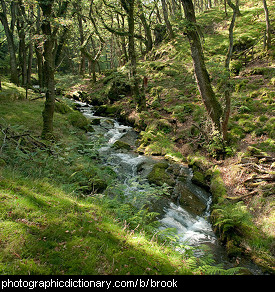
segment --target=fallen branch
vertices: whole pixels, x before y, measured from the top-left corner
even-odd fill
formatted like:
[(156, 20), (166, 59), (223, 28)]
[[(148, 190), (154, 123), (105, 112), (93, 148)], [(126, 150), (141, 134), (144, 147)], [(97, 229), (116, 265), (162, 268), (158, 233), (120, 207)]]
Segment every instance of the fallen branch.
[(254, 176), (249, 178), (244, 181), (244, 184), (248, 182), (255, 181), (255, 180), (258, 181), (256, 180), (263, 181), (275, 181), (275, 175), (270, 175), (266, 174), (268, 175), (256, 176)]
[(37, 138), (33, 137), (30, 133), (24, 133), (20, 134), (12, 130), (8, 127), (4, 128), (0, 123), (0, 129), (4, 136), (3, 142), (0, 150), (0, 154), (2, 152), (6, 142), (8, 140), (17, 147), (15, 148), (18, 149), (24, 153), (27, 154), (35, 149), (37, 149), (46, 150), (49, 154), (54, 155), (55, 155), (54, 151), (47, 145), (41, 141)]
[(263, 174), (267, 174), (269, 173), (269, 169), (267, 169), (262, 166), (255, 163), (244, 163), (240, 165), (243, 167), (247, 167), (251, 168), (250, 167), (254, 170), (258, 172)]
[(247, 198), (258, 194), (258, 190), (255, 190), (247, 194), (239, 196), (229, 197), (227, 197), (225, 198), (231, 201), (237, 202)]

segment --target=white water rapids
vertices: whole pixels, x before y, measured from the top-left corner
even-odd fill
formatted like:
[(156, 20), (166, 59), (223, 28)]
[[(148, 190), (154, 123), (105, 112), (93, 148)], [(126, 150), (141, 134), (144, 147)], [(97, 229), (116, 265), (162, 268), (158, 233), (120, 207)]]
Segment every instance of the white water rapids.
[[(132, 127), (122, 125), (113, 119), (97, 116), (94, 115), (92, 107), (84, 103), (77, 102), (81, 107), (81, 112), (89, 119), (100, 119), (100, 124), (93, 126), (95, 132), (89, 135), (104, 135), (107, 141), (108, 142), (99, 149), (101, 156), (105, 156), (105, 160), (107, 164), (112, 166), (125, 185), (125, 190), (126, 196), (134, 192), (144, 192), (143, 185), (138, 183), (139, 178), (137, 171), (137, 167), (149, 159), (147, 156), (139, 155), (132, 151), (122, 152), (113, 148), (112, 145), (126, 135), (129, 131), (133, 131)], [(208, 194), (195, 185), (191, 185), (191, 171), (190, 173), (188, 182), (193, 191), (200, 199), (206, 203), (207, 207), (203, 216), (196, 216), (188, 212), (184, 207), (171, 202), (163, 208), (163, 216), (159, 219), (160, 225), (160, 230), (170, 228), (176, 231), (179, 242), (189, 245), (196, 246), (206, 243), (210, 243), (215, 244), (216, 238), (208, 219), (211, 200), (210, 194)]]
[[(87, 133), (94, 142), (101, 138), (103, 142), (98, 151), (102, 162), (111, 167), (116, 173), (121, 182), (124, 186), (124, 195), (126, 198), (138, 193), (143, 194), (142, 198), (147, 197), (148, 187), (148, 182), (145, 178), (153, 167), (155, 158), (138, 154), (133, 150), (123, 150), (112, 146), (118, 141), (123, 141), (133, 146), (137, 137), (135, 132), (132, 127), (122, 125), (113, 119), (94, 115), (93, 107), (84, 103), (78, 101), (76, 102), (80, 107), (79, 109), (90, 121), (97, 120), (93, 125), (94, 131)], [(185, 182), (186, 189), (196, 197), (201, 202), (206, 206), (205, 211), (201, 214), (197, 215), (191, 212), (185, 206), (173, 201), (168, 201), (163, 205), (161, 213), (159, 217), (159, 232), (165, 232), (165, 230), (173, 230), (173, 234), (177, 240), (184, 248), (178, 250), (184, 252), (185, 247), (194, 247), (196, 250), (194, 254), (200, 256), (204, 252), (199, 248), (203, 245), (207, 245), (213, 252), (217, 263), (226, 263), (227, 267), (232, 266), (229, 262), (224, 250), (220, 245), (212, 229), (211, 223), (209, 221), (211, 201), (211, 195), (191, 182), (192, 172), (187, 166), (181, 166), (181, 172), (185, 173), (187, 178)], [(259, 269), (250, 263), (246, 263), (249, 269), (253, 270), (253, 273), (260, 274)], [(143, 168), (143, 174), (138, 170)], [(139, 203), (143, 204), (137, 201), (137, 207)], [(175, 189), (176, 194), (178, 189)]]

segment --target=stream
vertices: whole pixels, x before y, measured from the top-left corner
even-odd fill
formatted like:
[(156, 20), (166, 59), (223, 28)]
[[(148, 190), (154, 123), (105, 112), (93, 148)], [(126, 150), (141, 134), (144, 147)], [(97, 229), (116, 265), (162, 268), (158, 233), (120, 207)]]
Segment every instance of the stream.
[[(158, 219), (159, 223), (159, 232), (165, 232), (165, 230), (173, 229), (174, 235), (179, 244), (178, 246), (183, 246), (183, 250), (179, 247), (179, 252), (183, 252), (187, 245), (194, 249), (194, 255), (198, 257), (204, 254), (205, 250), (201, 246), (203, 245), (208, 247), (213, 255), (214, 259), (217, 264), (223, 264), (223, 268), (230, 268), (235, 265), (228, 259), (224, 248), (220, 245), (211, 225), (210, 220), (211, 194), (200, 187), (192, 183), (192, 171), (185, 165), (171, 163), (166, 171), (170, 171), (175, 177), (175, 181), (170, 197), (166, 196), (161, 200), (156, 203), (153, 198), (150, 211), (159, 213)], [(91, 140), (103, 142), (99, 149), (99, 156), (102, 163), (111, 167), (116, 173), (123, 186), (125, 201), (127, 199), (133, 203), (133, 195), (141, 199), (134, 201), (135, 207), (140, 208), (144, 205), (144, 198), (150, 199), (150, 191), (154, 186), (148, 183), (148, 176), (155, 164), (162, 162), (168, 163), (163, 157), (152, 157), (139, 154), (135, 152), (136, 143), (138, 136), (132, 127), (121, 124), (115, 120), (107, 117), (96, 116), (93, 106), (78, 101), (74, 101), (77, 105), (79, 111), (91, 121), (93, 131), (87, 133)], [(249, 261), (245, 261), (241, 260), (240, 265), (246, 269), (252, 274), (262, 274), (261, 269)], [(117, 140), (130, 147), (115, 147)]]

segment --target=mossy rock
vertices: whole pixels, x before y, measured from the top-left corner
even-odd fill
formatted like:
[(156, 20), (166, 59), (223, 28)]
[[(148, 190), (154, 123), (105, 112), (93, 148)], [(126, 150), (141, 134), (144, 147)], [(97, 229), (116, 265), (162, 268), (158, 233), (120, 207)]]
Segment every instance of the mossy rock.
[(118, 149), (131, 150), (131, 146), (127, 143), (119, 140), (115, 142), (112, 147)]
[(224, 183), (220, 174), (219, 170), (215, 169), (212, 174), (212, 175), (210, 183), (210, 190), (212, 194), (213, 202), (214, 204), (222, 202), (226, 199), (227, 195), (227, 191)]
[(268, 156), (267, 153), (263, 152), (262, 150), (252, 146), (248, 146), (247, 149), (248, 150), (244, 153), (244, 157), (255, 156)]
[(83, 193), (83, 194), (88, 195), (96, 193), (100, 193), (104, 192), (108, 185), (104, 180), (99, 178), (96, 176), (89, 179), (88, 183), (84, 184), (85, 183), (80, 183), (81, 189)]
[(2, 167), (6, 166), (6, 163), (4, 159), (2, 158), (0, 158), (0, 167)]
[(74, 111), (68, 114), (68, 119), (71, 124), (75, 127), (86, 130), (86, 129), (89, 124), (89, 120), (79, 112), (78, 111)]
[(198, 170), (202, 171), (206, 171), (214, 165), (204, 157), (200, 156), (193, 155), (195, 156), (188, 156), (187, 158), (188, 162), (188, 166), (192, 168), (194, 170), (192, 171)]
[(165, 172), (169, 165), (167, 162), (162, 162), (155, 164), (152, 169), (147, 178), (150, 183), (153, 184), (160, 186), (161, 186), (166, 183), (167, 185), (171, 186), (175, 186), (175, 181), (173, 177), (169, 173)]
[(99, 125), (101, 121), (101, 119), (97, 118), (95, 118), (91, 120), (91, 125)]
[(93, 127), (93, 123), (92, 125), (91, 123), (84, 127), (84, 128), (87, 132), (91, 132), (90, 133), (95, 131)]
[(55, 112), (63, 114), (65, 114), (72, 111), (72, 108), (71, 108), (65, 103), (61, 101), (57, 101), (56, 103), (55, 101)]
[(208, 192), (210, 188), (206, 178), (206, 175), (202, 172), (197, 170), (195, 171), (194, 171), (191, 181), (195, 184), (207, 190)]
[(238, 246), (237, 245), (234, 241), (235, 240), (230, 240), (226, 242), (226, 250), (228, 257), (233, 258), (233, 257), (237, 257), (242, 255), (242, 249)]
[(193, 193), (183, 184), (181, 184), (177, 189), (178, 197), (180, 205), (182, 206), (188, 211), (195, 215), (202, 215), (203, 213), (206, 209), (206, 204), (205, 204)]
[(112, 103), (119, 100), (123, 97), (131, 94), (131, 88), (127, 75), (116, 71), (105, 77), (103, 82), (106, 84), (105, 95), (107, 96), (111, 103)]
[(115, 117), (119, 114), (121, 110), (120, 107), (111, 105), (103, 105), (99, 106), (96, 106), (95, 109), (95, 114), (100, 116), (100, 115), (104, 116)]

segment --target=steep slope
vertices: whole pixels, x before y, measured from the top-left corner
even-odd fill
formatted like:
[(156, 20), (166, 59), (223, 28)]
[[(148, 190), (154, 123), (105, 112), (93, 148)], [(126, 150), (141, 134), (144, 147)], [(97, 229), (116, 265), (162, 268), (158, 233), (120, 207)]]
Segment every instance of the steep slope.
[[(229, 141), (225, 146), (217, 135), (212, 134), (212, 129), (196, 85), (188, 41), (184, 35), (184, 23), (178, 22), (174, 24), (177, 35), (173, 41), (163, 43), (156, 47), (144, 58), (139, 60), (138, 69), (140, 77), (149, 79), (145, 92), (147, 105), (147, 110), (139, 114), (129, 92), (125, 88), (130, 85), (127, 81), (127, 66), (111, 71), (95, 85), (88, 83), (82, 89), (85, 93), (85, 99), (95, 105), (100, 113), (118, 117), (134, 125), (140, 135), (138, 151), (145, 154), (157, 155), (188, 164), (193, 167), (196, 182), (209, 187), (214, 195), (213, 222), (230, 255), (234, 257), (243, 254), (252, 256), (256, 262), (262, 264), (270, 271), (274, 271), (274, 226), (275, 222), (274, 191), (274, 78), (274, 49), (268, 52), (263, 50), (263, 33), (266, 29), (263, 9), (259, 3), (249, 4), (241, 7), (241, 15), (237, 19), (234, 34), (234, 52), (231, 67), (232, 105), (229, 126)], [(199, 15), (198, 22), (203, 33), (203, 44), (206, 62), (216, 94), (222, 101), (223, 97), (223, 82), (226, 77), (224, 69), (224, 62), (228, 47), (228, 29), (231, 13), (225, 18), (223, 12), (213, 8)]]

